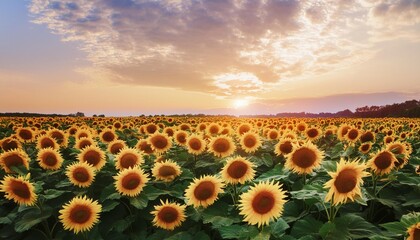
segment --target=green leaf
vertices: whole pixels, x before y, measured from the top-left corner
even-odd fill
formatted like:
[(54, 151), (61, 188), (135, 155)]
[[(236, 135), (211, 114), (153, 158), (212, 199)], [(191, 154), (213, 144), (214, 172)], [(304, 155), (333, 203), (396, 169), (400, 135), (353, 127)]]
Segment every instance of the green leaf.
[(28, 169), (25, 169), (27, 168), (23, 165), (18, 165), (20, 166), (11, 166), (10, 169), (14, 172), (22, 176), (26, 176), (28, 173)]
[(381, 227), (383, 227), (391, 233), (391, 235), (396, 236), (404, 235), (407, 229), (401, 222), (388, 222), (390, 223), (380, 224)]
[(319, 233), (322, 237), (324, 239), (333, 239), (334, 236), (333, 235), (336, 230), (336, 227), (334, 223), (332, 222), (327, 222), (323, 224), (319, 231)]
[(167, 240), (191, 240), (193, 239), (192, 235), (187, 232), (179, 232), (169, 237), (165, 238)]
[(146, 207), (147, 207), (148, 201), (147, 197), (143, 194), (141, 193), (139, 196), (135, 197), (131, 197), (129, 200), (131, 205), (138, 209), (142, 209)]
[(110, 200), (106, 200), (103, 204), (102, 202), (102, 212), (107, 212), (113, 210), (118, 204), (119, 206), (119, 202)]
[(254, 226), (236, 225), (234, 224), (229, 226), (225, 226), (218, 228), (220, 234), (223, 239), (252, 239), (256, 237), (259, 233), (258, 229)]
[(212, 205), (205, 209), (202, 213), (203, 223), (210, 223), (212, 224), (214, 228), (218, 228), (222, 226), (227, 226), (231, 225), (236, 222), (240, 222), (241, 220), (236, 213), (235, 216), (233, 216), (229, 214), (229, 205), (226, 203), (222, 201), (217, 201), (216, 203)]
[(210, 240), (210, 237), (203, 231), (201, 231), (197, 233), (193, 236), (193, 239), (200, 240)]
[(58, 197), (66, 193), (67, 191), (58, 190), (52, 189), (48, 189), (44, 191), (44, 198), (47, 199), (53, 199)]
[(267, 153), (263, 153), (262, 155), (262, 159), (264, 164), (265, 165), (269, 167), (271, 167), (273, 164), (273, 159), (271, 155)]
[(276, 222), (271, 222), (269, 226), (269, 229), (272, 235), (275, 237), (279, 238), (283, 236), (285, 232), (285, 230), (289, 228), (289, 225), (281, 218), (280, 218), (275, 221)]
[(289, 176), (289, 172), (283, 168), (283, 166), (279, 164), (277, 164), (274, 168), (260, 175), (256, 180), (257, 181), (265, 181), (278, 180), (287, 179)]
[(297, 238), (302, 237), (306, 235), (310, 235), (317, 236), (319, 233), (319, 231), (323, 224), (322, 222), (315, 219), (315, 218), (311, 216), (307, 216), (302, 219), (298, 220), (293, 226), (291, 233), (291, 235), (292, 235)]
[(13, 223), (17, 215), (17, 213), (16, 212), (12, 212), (7, 215), (3, 217), (0, 217), (0, 224), (9, 224)]
[(337, 163), (336, 161), (323, 161), (322, 164), (322, 169), (324, 169), (329, 172), (334, 172), (336, 171)]
[(34, 209), (24, 214), (20, 220), (15, 223), (15, 231), (18, 232), (23, 232), (30, 229), (31, 228), (36, 225), (48, 218), (52, 215), (52, 208), (44, 206), (44, 208), (42, 212), (38, 209)]
[(107, 186), (102, 190), (102, 192), (100, 196), (100, 202), (102, 202), (106, 200), (119, 199), (121, 198), (121, 195), (117, 192), (116, 191), (114, 184), (111, 184)]
[(321, 236), (325, 239), (355, 239), (368, 238), (380, 234), (380, 231), (372, 224), (367, 221), (361, 217), (354, 214), (346, 214), (335, 219), (334, 223), (329, 222), (324, 224), (321, 228), (320, 231)]

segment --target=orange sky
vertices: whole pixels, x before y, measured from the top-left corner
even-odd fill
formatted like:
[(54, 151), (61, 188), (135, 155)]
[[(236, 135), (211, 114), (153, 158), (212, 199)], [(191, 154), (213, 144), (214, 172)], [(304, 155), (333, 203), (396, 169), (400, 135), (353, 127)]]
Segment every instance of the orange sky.
[(0, 41), (0, 112), (70, 113), (80, 111), (88, 114), (129, 115), (169, 113), (274, 113), (285, 111), (333, 111), (365, 105), (380, 105), (420, 98), (420, 4), (414, 0), (297, 1), (287, 0), (245, 1), (189, 1), (185, 0), (147, 1), (96, 0), (92, 1), (50, 1), (42, 0), (22, 1), (2, 0), (0, 4), (0, 35), (4, 37)]

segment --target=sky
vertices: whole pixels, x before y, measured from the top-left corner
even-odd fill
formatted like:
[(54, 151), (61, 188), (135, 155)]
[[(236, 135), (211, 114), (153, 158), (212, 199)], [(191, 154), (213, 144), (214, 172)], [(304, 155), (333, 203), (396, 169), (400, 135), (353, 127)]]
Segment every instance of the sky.
[(134, 116), (142, 114), (170, 114), (195, 113), (218, 114), (274, 114), (280, 112), (333, 112), (368, 105), (382, 105), (420, 98), (420, 0), (318, 0), (308, 1), (286, 0), (68, 0), (59, 1), (38, 0), (0, 0), (0, 112), (74, 113), (83, 111), (86, 115), (103, 114), (110, 116)]

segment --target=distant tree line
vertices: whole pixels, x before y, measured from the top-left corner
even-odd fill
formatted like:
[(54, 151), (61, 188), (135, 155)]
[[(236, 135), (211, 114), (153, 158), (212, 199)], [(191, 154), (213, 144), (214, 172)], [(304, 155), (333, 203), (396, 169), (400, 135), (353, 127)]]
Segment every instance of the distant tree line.
[(84, 113), (80, 112), (68, 114), (49, 114), (33, 113), (29, 113), (23, 112), (25, 113), (18, 112), (14, 112), (16, 113), (0, 113), (0, 116), (3, 117), (83, 117), (85, 116)]
[(402, 103), (396, 103), (391, 105), (379, 106), (367, 106), (356, 108), (355, 113), (348, 109), (334, 113), (323, 112), (319, 113), (311, 113), (301, 112), (295, 113), (289, 112), (276, 114), (276, 117), (356, 117), (373, 118), (396, 117), (403, 117), (416, 118), (420, 117), (420, 101), (414, 100), (410, 100)]

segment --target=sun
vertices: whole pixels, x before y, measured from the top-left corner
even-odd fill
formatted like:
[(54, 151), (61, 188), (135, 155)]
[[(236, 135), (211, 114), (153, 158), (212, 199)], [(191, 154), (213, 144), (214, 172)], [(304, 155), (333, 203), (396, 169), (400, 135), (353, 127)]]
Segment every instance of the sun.
[(233, 107), (236, 109), (243, 108), (249, 105), (249, 100), (245, 99), (235, 99), (233, 102)]

